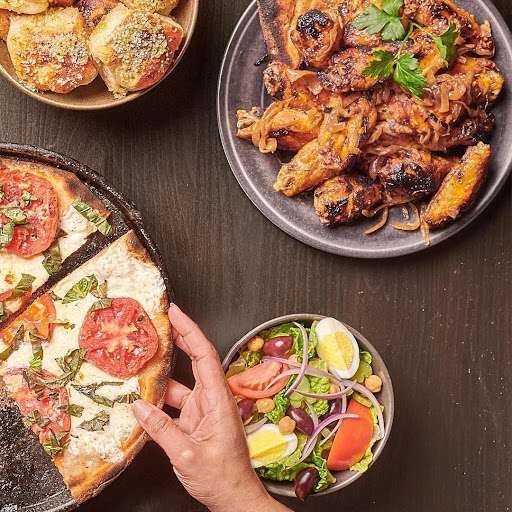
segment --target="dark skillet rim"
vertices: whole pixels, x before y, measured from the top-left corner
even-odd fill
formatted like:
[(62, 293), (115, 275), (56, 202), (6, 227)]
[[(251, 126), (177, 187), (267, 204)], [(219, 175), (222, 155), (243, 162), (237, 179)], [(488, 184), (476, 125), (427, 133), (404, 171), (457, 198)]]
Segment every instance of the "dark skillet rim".
[[(129, 200), (102, 176), (95, 171), (73, 159), (50, 150), (28, 145), (22, 145), (14, 143), (0, 143), (0, 157), (9, 158), (25, 161), (30, 161), (57, 167), (73, 173), (85, 184), (96, 189), (108, 199), (121, 215), (127, 226), (134, 231), (162, 275), (165, 285), (168, 298), (171, 303), (174, 296), (168, 273), (162, 256), (157, 246), (145, 228), (143, 217), (134, 204)], [(31, 505), (25, 508), (20, 507), (16, 510), (30, 512), (65, 512), (76, 508), (78, 504), (73, 500), (61, 505), (51, 506), (51, 496), (47, 503)], [(176, 360), (175, 344), (171, 345), (169, 376), (173, 374)], [(48, 504), (49, 508), (42, 508)]]

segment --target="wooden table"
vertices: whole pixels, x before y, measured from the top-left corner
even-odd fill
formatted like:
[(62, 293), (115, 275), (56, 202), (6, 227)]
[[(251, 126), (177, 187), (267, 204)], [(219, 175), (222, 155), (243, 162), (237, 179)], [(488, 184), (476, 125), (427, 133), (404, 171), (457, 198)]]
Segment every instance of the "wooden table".
[[(55, 109), (32, 100), (2, 79), (0, 90), (1, 117), (0, 140), (27, 143), (64, 153), (101, 172), (140, 207), (150, 231), (165, 255), (179, 305), (197, 321), (224, 356), (232, 343), (261, 321), (289, 312), (315, 312), (336, 316), (362, 332), (381, 352), (393, 378), (396, 396), (396, 416), (391, 439), (376, 467), (351, 487), (335, 495), (313, 499), (304, 505), (287, 501), (295, 510), (404, 512), (505, 511), (512, 507), (512, 356), (511, 181), (485, 214), (471, 227), (448, 242), (416, 256), (384, 261), (359, 261), (325, 254), (299, 243), (277, 229), (258, 212), (238, 186), (225, 159), (217, 131), (216, 108), (217, 77), (223, 53), (234, 26), (247, 5), (247, 0), (203, 1), (196, 33), (189, 51), (173, 75), (145, 97), (121, 108), (94, 113), (79, 113)], [(83, 512), (106, 510), (110, 512), (204, 511), (179, 484), (164, 454), (151, 442), (123, 475), (97, 498), (80, 508)], [(191, 376), (187, 359), (179, 356), (176, 377), (191, 386)], [(512, 23), (509, 0), (496, 1)]]

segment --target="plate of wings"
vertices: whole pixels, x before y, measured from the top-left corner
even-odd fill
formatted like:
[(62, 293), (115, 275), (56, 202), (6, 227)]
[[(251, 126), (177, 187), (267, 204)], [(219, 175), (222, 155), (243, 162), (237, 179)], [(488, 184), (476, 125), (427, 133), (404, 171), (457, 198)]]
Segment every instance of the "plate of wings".
[(230, 166), (242, 188), (262, 213), (281, 229), (306, 244), (334, 254), (366, 258), (393, 257), (417, 252), (446, 240), (470, 224), (493, 201), (506, 182), (512, 168), (511, 136), (506, 127), (512, 120), (508, 77), (512, 71), (512, 34), (496, 8), (484, 0), (459, 0), (460, 6), (446, 0), (259, 0), (250, 5), (235, 28), (224, 57), (218, 88), (218, 118), (221, 137)]

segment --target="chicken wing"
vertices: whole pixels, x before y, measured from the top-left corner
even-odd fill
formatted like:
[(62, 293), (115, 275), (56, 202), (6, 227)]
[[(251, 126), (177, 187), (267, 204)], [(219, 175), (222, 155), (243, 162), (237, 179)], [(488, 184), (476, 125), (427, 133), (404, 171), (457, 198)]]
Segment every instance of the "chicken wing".
[(317, 139), (304, 146), (290, 162), (283, 165), (279, 173), (274, 188), (288, 196), (293, 196), (314, 188), (320, 183), (343, 172), (353, 164), (374, 127), (376, 120), (376, 112), (366, 97), (361, 97), (346, 109), (335, 109), (324, 119)]
[(431, 153), (413, 148), (401, 150), (386, 161), (383, 166), (375, 170), (375, 177), (382, 193), (383, 202), (390, 205), (407, 203), (432, 194), (438, 189), (443, 179), (449, 171), (449, 166), (438, 160), (434, 161)]
[(369, 7), (374, 4), (381, 8), (382, 0), (342, 0), (339, 5), (339, 10), (344, 30), (343, 33), (343, 47), (362, 47), (360, 46), (375, 47), (382, 44), (382, 38), (380, 34), (370, 34), (365, 30), (358, 29), (353, 25), (353, 21)]
[(298, 18), (296, 26), (291, 33), (291, 38), (306, 65), (321, 69), (327, 67), (330, 58), (333, 53), (339, 50), (341, 43), (342, 29), (339, 23), (336, 19), (332, 19), (327, 13), (317, 9), (311, 9), (302, 14)]
[(323, 115), (314, 108), (308, 111), (289, 107), (286, 101), (275, 102), (265, 111), (256, 107), (249, 112), (241, 110), (237, 112), (238, 121), (237, 126), (238, 130), (237, 135), (240, 139), (251, 140), (263, 153), (274, 152), (278, 149), (288, 151), (298, 151), (307, 143), (317, 138)]
[(438, 228), (451, 221), (456, 219), (473, 205), (476, 197), (485, 179), (491, 154), (490, 146), (480, 143), (478, 145), (468, 148), (460, 163), (454, 166), (445, 178), (438, 191), (434, 196), (424, 212), (423, 220), (431, 229)]
[(473, 16), (464, 10), (456, 6), (449, 0), (405, 0), (404, 16), (415, 21), (437, 35), (444, 33), (449, 27), (450, 23), (455, 23), (461, 36), (468, 46), (468, 49), (481, 56), (493, 56), (495, 49), (491, 31), (490, 24), (487, 22), (480, 27), (476, 22)]
[(356, 175), (340, 175), (326, 181), (315, 190), (314, 197), (314, 203), (316, 212), (322, 224), (326, 225), (351, 223), (361, 217), (363, 210), (367, 210), (371, 208), (380, 201), (381, 197), (379, 189), (373, 181), (367, 177)]

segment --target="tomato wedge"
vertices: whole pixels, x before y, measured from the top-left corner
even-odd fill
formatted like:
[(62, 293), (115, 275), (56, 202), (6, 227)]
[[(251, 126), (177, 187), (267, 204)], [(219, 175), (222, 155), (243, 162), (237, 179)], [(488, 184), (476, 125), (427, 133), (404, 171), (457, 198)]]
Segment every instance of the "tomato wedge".
[(357, 414), (359, 418), (350, 418), (344, 419), (337, 433), (331, 450), (328, 457), (327, 468), (333, 471), (340, 471), (347, 470), (362, 459), (371, 441), (373, 433), (373, 420), (369, 408), (361, 404), (356, 400), (352, 398), (347, 409), (347, 413)]
[(121, 378), (128, 378), (138, 374), (144, 366), (157, 352), (159, 344), (158, 334), (151, 320), (139, 302), (130, 298), (115, 298), (109, 307), (95, 311), (94, 314), (87, 312), (79, 334), (79, 346), (88, 350), (85, 359), (91, 364), (113, 376)]
[(289, 380), (289, 376), (283, 378), (279, 380), (268, 389), (265, 388), (276, 378), (289, 368), (279, 362), (269, 361), (250, 368), (241, 373), (232, 376), (227, 379), (228, 385), (232, 391), (233, 395), (251, 399), (267, 398), (274, 395), (283, 389)]
[(52, 324), (56, 319), (56, 310), (53, 301), (49, 295), (45, 294), (35, 301), (32, 305), (28, 307), (26, 311), (16, 318), (7, 328), (0, 332), (0, 342), (9, 346), (14, 336), (23, 323), (26, 332), (35, 327), (43, 339), (47, 339), (54, 328)]
[[(15, 203), (20, 207), (26, 218), (25, 224), (30, 226), (15, 225), (13, 239), (6, 247), (7, 251), (23, 258), (28, 258), (41, 253), (49, 248), (56, 236), (58, 221), (58, 203), (55, 191), (51, 183), (44, 178), (28, 172), (14, 171), (2, 174), (0, 181), (3, 188), (4, 196), (0, 204), (4, 207)], [(0, 214), (0, 224), (4, 225), (11, 220), (4, 214)], [(23, 198), (25, 191), (35, 198), (27, 203)]]
[[(71, 425), (71, 419), (69, 414), (60, 410), (59, 407), (69, 405), (69, 396), (65, 387), (52, 390), (45, 388), (42, 394), (42, 398), (39, 400), (34, 392), (29, 388), (28, 384), (23, 376), (24, 372), (30, 372), (29, 368), (21, 367), (17, 367), (9, 370), (4, 378), (11, 376), (19, 376), (19, 381), (20, 385), (12, 394), (13, 398), (17, 404), (22, 414), (26, 416), (38, 410), (42, 418), (49, 420), (47, 425), (41, 427), (34, 422), (31, 427), (34, 433), (39, 436), (41, 444), (51, 435), (51, 430), (55, 433), (63, 432), (69, 432)], [(51, 373), (43, 370), (37, 380), (46, 381), (55, 378)]]

